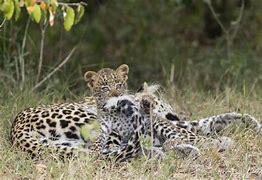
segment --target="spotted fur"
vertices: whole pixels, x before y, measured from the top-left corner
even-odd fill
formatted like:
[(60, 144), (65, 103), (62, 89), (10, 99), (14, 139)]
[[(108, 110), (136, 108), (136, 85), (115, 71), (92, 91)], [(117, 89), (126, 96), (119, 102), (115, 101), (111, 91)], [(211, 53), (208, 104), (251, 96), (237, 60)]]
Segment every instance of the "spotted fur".
[[(111, 144), (117, 144), (121, 136), (128, 132), (123, 129), (121, 130), (122, 134), (118, 134), (110, 130), (115, 128), (110, 127), (108, 123), (103, 120), (103, 106), (105, 102), (108, 98), (122, 95), (127, 89), (126, 84), (128, 69), (128, 65), (123, 65), (115, 70), (107, 68), (102, 69), (96, 73), (89, 70), (85, 75), (89, 87), (91, 87), (93, 97), (88, 98), (78, 103), (66, 103), (43, 106), (25, 109), (16, 116), (13, 123), (11, 133), (11, 138), (13, 146), (21, 149), (35, 156), (39, 156), (45, 151), (57, 152), (64, 157), (68, 157), (77, 154), (78, 151), (90, 153), (94, 152), (104, 153), (107, 147)], [(102, 119), (99, 121), (101, 124), (101, 132), (104, 134), (108, 134), (108, 136), (99, 136), (95, 143), (86, 140), (81, 135), (80, 130), (81, 126), (91, 123), (98, 119)], [(115, 122), (116, 126), (122, 122), (112, 118), (111, 120)], [(105, 138), (107, 142), (103, 144)]]
[[(67, 103), (29, 108), (19, 113), (16, 117), (13, 124), (11, 137), (13, 145), (18, 147), (25, 151), (30, 153), (35, 156), (40, 155), (45, 149), (57, 152), (66, 156), (72, 156), (76, 151), (91, 152), (97, 152), (101, 155), (106, 157), (113, 156), (120, 160), (124, 160), (129, 158), (138, 156), (141, 152), (140, 137), (154, 136), (154, 147), (159, 146), (165, 150), (169, 149), (170, 145), (178, 150), (182, 149), (196, 152), (199, 150), (194, 146), (202, 137), (197, 134), (209, 135), (210, 133), (222, 130), (235, 119), (246, 119), (238, 114), (225, 114), (218, 116), (197, 121), (182, 121), (171, 106), (154, 94), (156, 87), (144, 85), (142, 91), (134, 95), (127, 94), (127, 82), (129, 69), (127, 65), (122, 65), (115, 70), (107, 68), (105, 68), (97, 72), (89, 71), (85, 73), (85, 79), (92, 92), (93, 96), (78, 103)], [(80, 133), (80, 126), (91, 123), (95, 120), (98, 120), (101, 128), (98, 139), (95, 143), (85, 140)], [(259, 124), (252, 116), (247, 115), (247, 121), (255, 123), (255, 129), (260, 129)]]
[(195, 133), (195, 134), (207, 136), (215, 134), (220, 132), (224, 130), (229, 127), (233, 123), (243, 123), (247, 125), (253, 129), (257, 134), (261, 129), (261, 125), (257, 119), (252, 116), (248, 114), (243, 114), (235, 112), (230, 112), (199, 119), (198, 120), (186, 121), (179, 118), (179, 114), (163, 99), (156, 95), (157, 88), (149, 86), (145, 82), (140, 92), (136, 94), (135, 98), (139, 101), (142, 102), (142, 106), (146, 106), (147, 112), (151, 108), (152, 113), (160, 117), (170, 121), (176, 126), (183, 128)]
[[(144, 83), (144, 89), (141, 93), (134, 96), (127, 95), (115, 97), (108, 100), (104, 106), (103, 110), (107, 112), (103, 118), (106, 119), (110, 119), (113, 111), (115, 113), (113, 118), (123, 122), (114, 127), (119, 134), (119, 128), (127, 123), (129, 128), (125, 128), (126, 134), (129, 134), (128, 141), (122, 141), (120, 140), (118, 148), (115, 148), (108, 151), (115, 155), (120, 159), (125, 159), (137, 156), (140, 154), (142, 148), (139, 142), (139, 138), (145, 136), (153, 136), (154, 146), (160, 146), (165, 151), (173, 149), (174, 150), (179, 151), (186, 155), (192, 154), (197, 155), (200, 153), (196, 146), (200, 141), (205, 142), (209, 141), (211, 144), (215, 145), (218, 150), (223, 150), (232, 144), (233, 142), (230, 138), (222, 137), (215, 139), (206, 136), (223, 130), (230, 125), (233, 121), (237, 121), (240, 119), (252, 124), (257, 132), (261, 126), (256, 119), (249, 115), (242, 115), (235, 113), (227, 113), (215, 116), (205, 119), (193, 122), (180, 120), (174, 110), (168, 104), (161, 100), (151, 91), (145, 88), (150, 88)], [(125, 136), (120, 135), (120, 139)]]
[(12, 127), (11, 133), (11, 137), (12, 143), (14, 147), (18, 147), (34, 156), (38, 156), (46, 150), (57, 152), (66, 156), (72, 156), (74, 152), (81, 151), (80, 147), (84, 147), (92, 143), (86, 140), (82, 137), (80, 133), (80, 129), (82, 125), (89, 124), (96, 120), (96, 113), (95, 102), (93, 98), (88, 98), (83, 101), (79, 103), (65, 103), (34, 107), (35, 108), (28, 108), (20, 112), (15, 118)]

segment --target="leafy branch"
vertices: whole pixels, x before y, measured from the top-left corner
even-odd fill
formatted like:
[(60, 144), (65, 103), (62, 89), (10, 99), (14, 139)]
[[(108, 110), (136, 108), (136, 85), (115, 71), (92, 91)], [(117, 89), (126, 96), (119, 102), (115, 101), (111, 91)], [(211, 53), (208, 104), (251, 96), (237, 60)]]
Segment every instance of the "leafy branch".
[(27, 12), (32, 19), (33, 20), (37, 23), (40, 23), (42, 20), (45, 24), (47, 21), (49, 25), (52, 26), (54, 25), (55, 16), (57, 15), (59, 11), (62, 12), (64, 21), (64, 27), (68, 32), (71, 28), (71, 27), (79, 22), (84, 14), (85, 10), (84, 6), (88, 5), (84, 2), (72, 3), (59, 2), (56, 0), (0, 0), (0, 12), (2, 12), (4, 16), (4, 21), (0, 24), (2, 25), (5, 21), (6, 20), (11, 20), (13, 17), (16, 21), (20, 18), (21, 8), (26, 8)]
[(66, 64), (74, 53), (76, 49), (76, 47), (74, 47), (62, 62), (57, 66), (44, 78), (39, 82), (36, 84), (32, 90), (33, 91), (39, 87), (54, 74), (59, 70), (60, 70), (60, 68)]

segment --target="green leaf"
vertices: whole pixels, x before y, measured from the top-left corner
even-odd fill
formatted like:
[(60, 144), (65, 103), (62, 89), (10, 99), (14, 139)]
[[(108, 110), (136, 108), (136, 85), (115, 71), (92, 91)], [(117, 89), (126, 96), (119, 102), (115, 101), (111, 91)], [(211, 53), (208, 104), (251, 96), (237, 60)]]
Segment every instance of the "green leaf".
[(73, 24), (77, 24), (81, 19), (84, 14), (85, 10), (84, 6), (80, 4), (78, 7), (77, 11), (76, 20), (75, 18), (75, 23)]
[(145, 137), (141, 136), (139, 139), (140, 143), (142, 147), (148, 150), (151, 150), (153, 147), (152, 141), (151, 141), (150, 137)]
[(64, 18), (64, 28), (67, 30), (65, 31), (69, 31), (74, 23), (75, 13), (73, 9), (74, 8), (72, 8), (68, 6), (66, 10), (66, 14)]
[(14, 4), (12, 0), (8, 0), (4, 1), (4, 2), (1, 8), (1, 9), (3, 12), (6, 19), (8, 20), (12, 18), (14, 11)]
[(20, 5), (18, 0), (14, 0), (15, 8), (15, 21), (17, 21), (20, 15), (21, 9), (20, 10)]
[(39, 23), (41, 19), (41, 10), (39, 5), (35, 4), (34, 7), (32, 14), (33, 17), (36, 22)]
[(54, 15), (56, 13), (58, 5), (57, 0), (51, 0), (50, 3), (51, 9)]
[(28, 7), (32, 5), (32, 0), (25, 0), (25, 4), (27, 8)]
[(52, 4), (56, 4), (57, 6), (57, 0), (50, 0), (51, 5)]
[(86, 124), (82, 126), (81, 125), (80, 132), (81, 136), (87, 141), (95, 141), (97, 137), (99, 128), (99, 124), (97, 120), (94, 121), (90, 124)]

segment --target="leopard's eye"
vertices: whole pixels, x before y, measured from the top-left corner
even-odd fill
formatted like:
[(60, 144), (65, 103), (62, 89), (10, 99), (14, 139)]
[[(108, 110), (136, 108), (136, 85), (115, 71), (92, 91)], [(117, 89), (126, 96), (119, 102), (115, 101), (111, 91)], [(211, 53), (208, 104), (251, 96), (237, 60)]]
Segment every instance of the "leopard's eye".
[(115, 85), (115, 87), (117, 90), (122, 88), (122, 85), (123, 84), (119, 83)]
[(104, 87), (103, 85), (102, 90), (106, 92), (110, 91), (109, 87), (105, 86)]

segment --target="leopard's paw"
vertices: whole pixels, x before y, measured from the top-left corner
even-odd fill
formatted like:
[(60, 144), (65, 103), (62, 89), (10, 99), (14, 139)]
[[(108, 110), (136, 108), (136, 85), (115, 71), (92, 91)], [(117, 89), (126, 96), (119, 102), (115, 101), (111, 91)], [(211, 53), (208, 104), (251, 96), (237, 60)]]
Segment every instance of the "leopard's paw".
[(234, 143), (234, 142), (231, 138), (223, 136), (221, 137), (217, 138), (219, 139), (214, 139), (213, 144), (218, 151), (221, 152), (225, 150), (230, 148)]
[(149, 114), (151, 109), (152, 109), (155, 103), (154, 97), (149, 95), (144, 95), (141, 100), (140, 105), (141, 109), (147, 114)]

